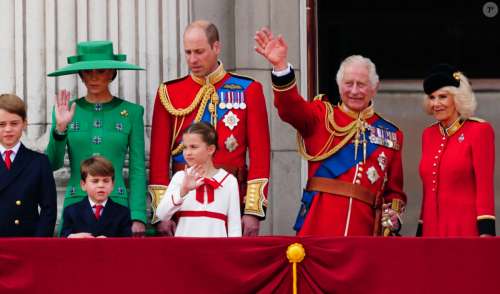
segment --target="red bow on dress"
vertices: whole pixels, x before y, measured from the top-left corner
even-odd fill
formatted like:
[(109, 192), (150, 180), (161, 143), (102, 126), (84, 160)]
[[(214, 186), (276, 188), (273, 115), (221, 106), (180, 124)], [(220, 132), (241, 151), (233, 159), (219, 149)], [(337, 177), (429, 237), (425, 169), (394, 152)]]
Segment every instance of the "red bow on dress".
[(208, 204), (214, 201), (214, 190), (221, 186), (221, 184), (215, 180), (207, 178), (203, 178), (203, 184), (200, 185), (196, 190), (196, 200), (199, 202), (203, 204), (204, 202), (204, 195), (205, 189), (206, 187), (207, 195), (207, 204)]

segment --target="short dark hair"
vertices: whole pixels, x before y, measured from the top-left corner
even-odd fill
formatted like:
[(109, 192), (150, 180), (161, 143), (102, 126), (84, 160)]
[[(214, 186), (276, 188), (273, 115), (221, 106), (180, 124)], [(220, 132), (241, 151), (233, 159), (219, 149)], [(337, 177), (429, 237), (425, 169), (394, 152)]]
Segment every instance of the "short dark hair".
[(215, 42), (218, 41), (219, 41), (219, 33), (217, 27), (212, 23), (210, 23), (205, 29), (205, 33), (207, 37), (208, 43), (210, 44), (211, 48)]
[(210, 47), (213, 47), (214, 43), (220, 40), (219, 37), (219, 33), (217, 27), (212, 23), (208, 21), (204, 20), (197, 20), (188, 25), (185, 31), (187, 32), (189, 30), (193, 28), (197, 27), (201, 28), (204, 32), (207, 38), (208, 44), (209, 42)]
[(25, 120), (26, 122), (26, 105), (22, 99), (16, 95), (14, 94), (1, 94), (0, 97), (0, 109), (2, 109), (10, 113), (16, 114), (20, 116), (24, 122)]
[(104, 176), (102, 177), (110, 176), (114, 182), (115, 172), (112, 162), (102, 156), (92, 156), (82, 162), (80, 166), (81, 180), (85, 182), (88, 175), (97, 176)]
[(197, 122), (190, 125), (184, 132), (184, 134), (199, 134), (204, 142), (208, 145), (215, 145), (217, 150), (218, 137), (215, 129), (211, 124), (201, 121), (202, 122)]

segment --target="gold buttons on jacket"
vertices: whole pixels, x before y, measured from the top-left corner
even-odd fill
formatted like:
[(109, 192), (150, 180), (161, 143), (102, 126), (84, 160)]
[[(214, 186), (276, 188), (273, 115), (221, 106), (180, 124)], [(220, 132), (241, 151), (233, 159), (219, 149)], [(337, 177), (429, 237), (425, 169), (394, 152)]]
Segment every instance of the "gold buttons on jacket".
[(445, 147), (444, 148), (447, 139), (446, 136), (443, 136), (442, 139), (442, 143), (439, 144), (439, 148), (437, 151), (437, 152), (434, 157), (432, 176), (433, 176), (432, 183), (432, 192), (436, 192), (437, 190), (438, 183), (437, 178), (437, 169), (439, 168), (440, 158), (441, 154)]
[(17, 219), (14, 221), (15, 225), (19, 225), (20, 223), (21, 222)]
[(16, 200), (16, 202), (15, 202), (17, 206), (20, 206), (22, 204), (21, 200)]

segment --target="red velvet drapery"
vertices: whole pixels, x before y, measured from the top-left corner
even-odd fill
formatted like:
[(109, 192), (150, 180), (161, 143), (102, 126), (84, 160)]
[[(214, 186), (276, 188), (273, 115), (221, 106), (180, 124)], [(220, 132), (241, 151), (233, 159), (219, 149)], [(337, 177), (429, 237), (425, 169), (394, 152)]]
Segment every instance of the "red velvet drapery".
[(292, 266), (286, 258), (286, 248), (297, 241), (305, 247), (306, 257), (298, 266), (298, 293), (500, 293), (500, 238), (388, 238), (354, 237), (345, 238), (295, 237), (256, 237), (252, 238), (207, 238), (79, 239), (0, 239), (0, 293), (195, 293), (292, 293)]

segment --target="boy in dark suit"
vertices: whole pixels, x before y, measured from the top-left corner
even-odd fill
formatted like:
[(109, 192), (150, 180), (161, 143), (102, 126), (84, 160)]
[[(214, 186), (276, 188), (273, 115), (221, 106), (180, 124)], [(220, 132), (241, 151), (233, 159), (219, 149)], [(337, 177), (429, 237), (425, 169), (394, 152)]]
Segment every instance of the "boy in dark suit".
[(87, 193), (88, 197), (80, 201), (65, 208), (63, 214), (63, 225), (61, 233), (61, 237), (76, 238), (115, 237), (127, 237), (131, 236), (131, 219), (130, 210), (126, 207), (112, 201), (109, 195), (112, 191), (114, 186), (114, 178), (115, 172), (112, 163), (102, 156), (94, 156), (83, 161), (80, 168), (81, 178), (80, 184), (83, 190)]
[(57, 214), (57, 194), (51, 166), (46, 155), (31, 150), (25, 147), (20, 141), (23, 130), (27, 127), (26, 114), (26, 106), (22, 99), (13, 94), (1, 94), (0, 99), (0, 152), (1, 156), (0, 169), (0, 237), (52, 237)]

